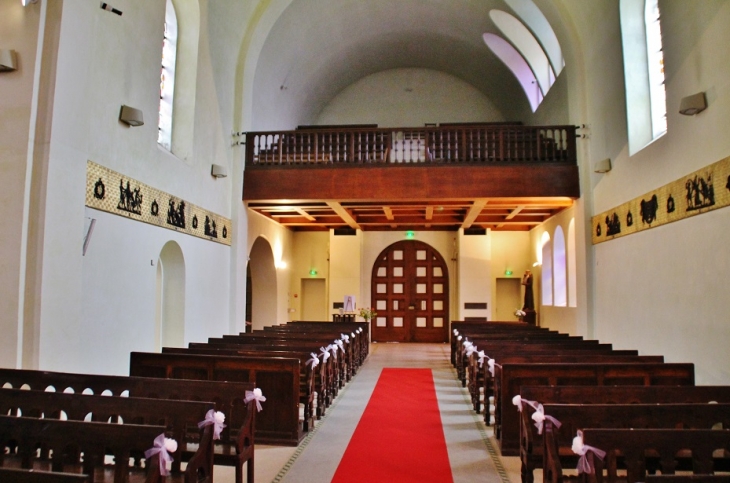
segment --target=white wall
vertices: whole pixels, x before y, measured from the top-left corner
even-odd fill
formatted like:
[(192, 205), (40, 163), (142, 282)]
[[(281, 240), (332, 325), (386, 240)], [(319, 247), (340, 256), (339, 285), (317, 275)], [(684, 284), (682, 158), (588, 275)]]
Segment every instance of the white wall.
[[(730, 66), (725, 46), (730, 42), (730, 3), (724, 1), (694, 2), (660, 1), (666, 72), (668, 115), (668, 133), (635, 155), (628, 156), (617, 3), (607, 2), (591, 10), (579, 2), (571, 2), (583, 47), (592, 133), (589, 152), (591, 161), (611, 157), (615, 168), (605, 175), (591, 174), (594, 204), (588, 212), (600, 213), (730, 155), (730, 141), (726, 129), (730, 113)], [(721, 347), (728, 341), (725, 275), (729, 270), (726, 239), (728, 215), (724, 209), (587, 248), (594, 257), (588, 269), (594, 284), (592, 317), (594, 336), (619, 348), (637, 348), (643, 353), (663, 354), (667, 360), (695, 362), (698, 383), (729, 383), (730, 354)], [(705, 112), (693, 117), (677, 114), (680, 98), (701, 91), (706, 92), (709, 106)], [(725, 189), (723, 183), (715, 191)]]
[[(490, 232), (484, 235), (467, 235), (460, 229), (457, 236), (459, 249), (458, 264), (458, 284), (459, 290), (458, 295), (457, 320), (463, 320), (467, 317), (486, 317), (489, 321), (493, 319), (493, 293), (492, 266), (491, 261), (492, 253)], [(465, 303), (487, 303), (487, 309), (465, 309)]]
[(428, 69), (408, 68), (402, 68), (383, 71), (364, 77), (344, 89), (326, 105), (317, 118), (315, 124), (327, 125), (336, 124), (376, 124), (382, 127), (413, 127), (422, 126), (427, 123), (468, 122), (489, 122), (504, 121), (503, 116), (487, 97), (469, 84), (449, 74)]

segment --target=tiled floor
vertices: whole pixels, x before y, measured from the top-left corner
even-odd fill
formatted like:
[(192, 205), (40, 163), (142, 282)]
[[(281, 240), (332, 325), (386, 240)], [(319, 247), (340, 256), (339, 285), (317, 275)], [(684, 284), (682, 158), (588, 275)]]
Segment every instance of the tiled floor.
[[(441, 413), (454, 482), (520, 483), (520, 466), (518, 457), (499, 457), (498, 443), (493, 438), (491, 428), (486, 426), (471, 408), (467, 391), (462, 388), (449, 361), (449, 346), (445, 344), (381, 344), (373, 343), (367, 360), (353, 380), (342, 390), (322, 421), (318, 422), (314, 431), (297, 448), (256, 445), (255, 474), (257, 483), (281, 482), (286, 483), (322, 483), (330, 481), (353, 432), (362, 414), (383, 367), (432, 368)], [(215, 467), (215, 482), (233, 482), (233, 471), (228, 468)], [(542, 477), (536, 474), (536, 481)]]

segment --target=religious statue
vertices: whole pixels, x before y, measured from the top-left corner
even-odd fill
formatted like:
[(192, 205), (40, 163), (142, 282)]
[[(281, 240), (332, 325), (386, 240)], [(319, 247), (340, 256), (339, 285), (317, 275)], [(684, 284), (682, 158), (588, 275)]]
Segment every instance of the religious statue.
[(526, 270), (522, 278), (521, 284), (525, 286), (525, 290), (523, 310), (528, 309), (534, 310), (535, 306), (532, 287), (533, 281), (532, 275), (530, 270)]

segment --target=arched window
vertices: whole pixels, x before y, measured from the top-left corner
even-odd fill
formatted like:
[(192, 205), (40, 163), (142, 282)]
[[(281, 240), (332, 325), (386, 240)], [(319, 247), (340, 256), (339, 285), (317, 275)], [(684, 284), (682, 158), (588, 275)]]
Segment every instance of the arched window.
[(635, 154), (653, 141), (665, 134), (667, 129), (666, 116), (666, 94), (664, 82), (664, 65), (658, 0), (620, 0), (620, 12), (627, 109), (627, 123), (630, 155)]
[(542, 305), (553, 305), (553, 272), (552, 265), (553, 261), (552, 250), (552, 245), (549, 234), (546, 232), (542, 234), (541, 243), (542, 266), (541, 281)]
[(564, 67), (564, 61), (561, 48), (556, 35), (546, 18), (532, 0), (505, 0), (519, 18), (501, 10), (490, 10), (490, 17), (506, 39), (492, 33), (483, 33), (483, 40), (492, 51), (512, 72), (520, 83), (530, 103), (532, 111), (535, 112)]
[(554, 232), (553, 251), (553, 270), (554, 306), (567, 307), (567, 288), (566, 277), (567, 273), (566, 266), (566, 250), (565, 239), (562, 227), (558, 226)]
[(158, 126), (158, 143), (170, 152), (172, 148), (172, 131), (173, 109), (175, 76), (177, 59), (177, 49), (178, 27), (176, 12), (171, 0), (167, 0), (166, 4), (160, 82), (160, 96)]
[(577, 278), (576, 253), (575, 219), (571, 219), (568, 229), (567, 252), (568, 278), (568, 303), (570, 307), (577, 307)]

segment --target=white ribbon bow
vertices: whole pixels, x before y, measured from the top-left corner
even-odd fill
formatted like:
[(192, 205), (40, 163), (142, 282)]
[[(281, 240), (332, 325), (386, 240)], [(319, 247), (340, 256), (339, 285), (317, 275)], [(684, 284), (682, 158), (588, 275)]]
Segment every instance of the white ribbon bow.
[(594, 453), (599, 459), (603, 460), (605, 456), (606, 452), (597, 448), (583, 444), (583, 435), (582, 431), (578, 430), (577, 435), (573, 440), (572, 449), (574, 453), (580, 456), (577, 467), (578, 473), (593, 474), (595, 470), (592, 465), (587, 459), (586, 454), (590, 451)]
[(538, 407), (538, 402), (520, 398), (522, 397), (518, 394), (518, 395), (514, 396), (512, 400), (513, 404), (518, 407), (519, 412), (520, 411), (521, 413), (523, 408), (522, 404), (524, 403), (529, 405), (535, 409), (536, 411)]
[(351, 336), (354, 340), (355, 336), (355, 333), (353, 332), (352, 331)]
[(472, 354), (476, 352), (477, 352), (477, 348), (472, 344), (465, 346), (466, 351), (466, 355), (468, 358)]
[(453, 332), (454, 336), (458, 336), (458, 334), (459, 334), (457, 329), (453, 329)]
[(341, 340), (335, 340), (335, 342), (334, 342), (339, 349), (343, 352), (345, 352), (344, 345), (343, 341)]
[(489, 359), (487, 363), (488, 365), (489, 371), (492, 377), (494, 377), (495, 363), (496, 362), (495, 359), (491, 358), (493, 359)]
[(460, 334), (457, 338), (458, 341), (461, 341), (462, 340), (462, 336)]
[(162, 433), (155, 438), (153, 447), (145, 451), (144, 456), (148, 459), (152, 456), (159, 453), (159, 459), (160, 473), (163, 477), (169, 475), (169, 471), (167, 468), (167, 463), (173, 461), (173, 458), (169, 454), (177, 451), (178, 445), (174, 439), (166, 438), (164, 433)]
[(321, 355), (322, 353), (323, 360), (322, 362), (326, 363), (330, 356), (329, 349), (329, 347), (325, 348), (326, 347), (320, 347)]
[(261, 402), (266, 402), (266, 397), (263, 396), (260, 388), (256, 388), (252, 391), (246, 391), (245, 396), (244, 402), (248, 403), (252, 400), (256, 400), (257, 412), (262, 410)]
[(553, 417), (544, 413), (544, 408), (542, 404), (538, 404), (536, 411), (531, 416), (532, 420), (535, 421), (535, 426), (538, 430), (538, 434), (541, 435), (543, 431), (544, 420), (547, 419), (551, 421), (555, 427), (559, 429), (561, 425), (560, 421)]
[(220, 435), (222, 431), (227, 425), (223, 424), (225, 420), (225, 416), (222, 412), (212, 409), (207, 412), (204, 420), (198, 423), (198, 427), (202, 428), (209, 425), (214, 425), (214, 429), (213, 440), (220, 440)]
[(316, 368), (319, 364), (320, 363), (318, 358), (317, 354), (312, 352), (312, 353), (309, 354), (313, 357), (307, 361), (306, 365), (312, 364), (312, 369)]
[(331, 344), (327, 346), (327, 349), (332, 352), (331, 353), (334, 359), (336, 360), (337, 358), (337, 348), (338, 346), (334, 344)]
[(343, 340), (348, 343), (350, 338), (349, 336), (345, 334), (341, 334), (341, 340)]
[(483, 350), (477, 352), (478, 358), (479, 368), (483, 367), (483, 363), (486, 356)]

